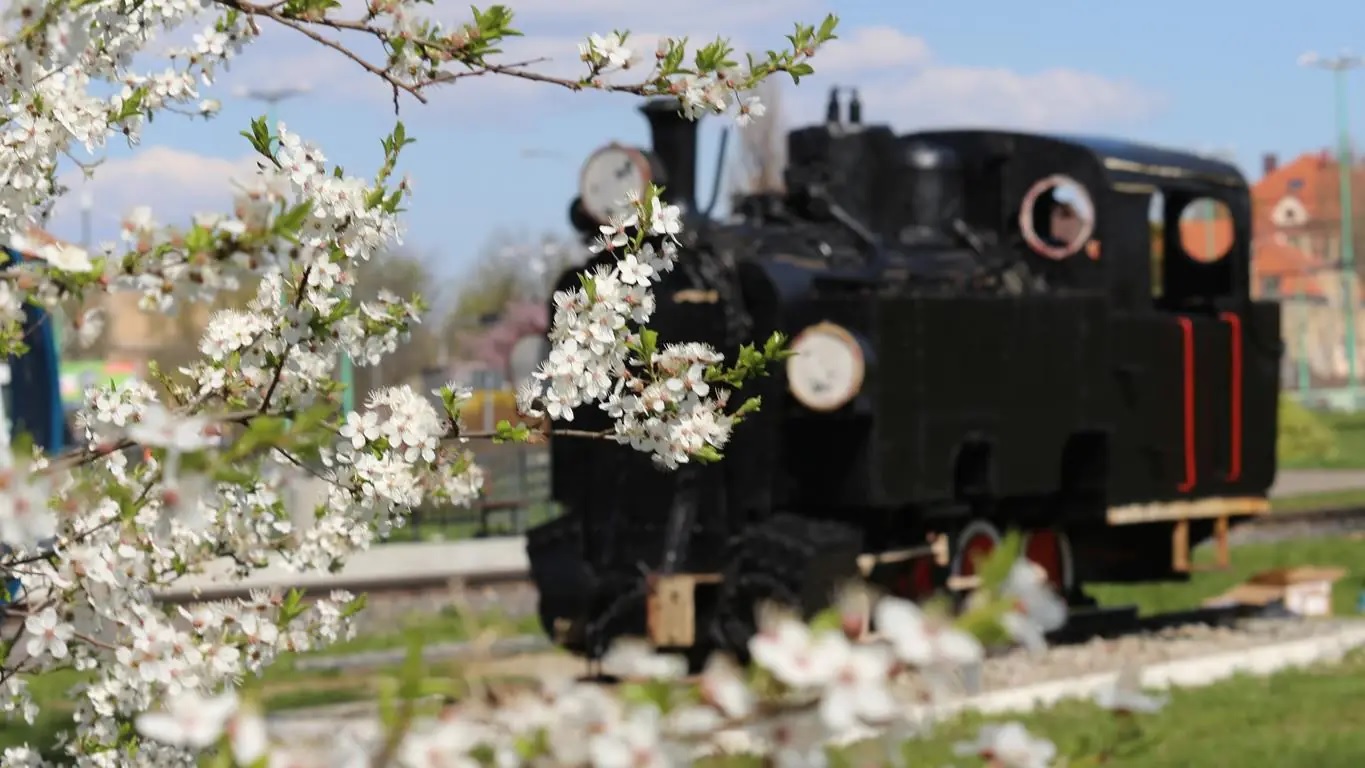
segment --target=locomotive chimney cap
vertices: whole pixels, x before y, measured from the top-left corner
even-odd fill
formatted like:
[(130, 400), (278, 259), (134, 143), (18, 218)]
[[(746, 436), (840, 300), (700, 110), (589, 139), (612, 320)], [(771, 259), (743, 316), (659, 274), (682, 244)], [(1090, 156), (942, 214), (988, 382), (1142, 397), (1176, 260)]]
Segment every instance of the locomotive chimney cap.
[(949, 148), (936, 144), (923, 141), (916, 141), (906, 147), (903, 156), (906, 165), (915, 170), (955, 169), (959, 166), (957, 154)]
[(651, 115), (665, 113), (676, 113), (682, 111), (682, 103), (680, 98), (672, 96), (659, 96), (648, 99), (638, 107), (639, 111), (646, 115)]
[(838, 98), (840, 89), (837, 85), (830, 88), (826, 109), (826, 122), (830, 124), (840, 124), (840, 107)]

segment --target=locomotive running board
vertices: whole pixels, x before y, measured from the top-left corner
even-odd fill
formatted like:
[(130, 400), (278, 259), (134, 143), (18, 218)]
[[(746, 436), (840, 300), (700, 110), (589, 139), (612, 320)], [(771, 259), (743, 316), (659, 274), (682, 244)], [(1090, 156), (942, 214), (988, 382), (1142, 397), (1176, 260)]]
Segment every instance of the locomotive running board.
[(1106, 517), (1109, 525), (1125, 525), (1198, 519), (1210, 519), (1243, 516), (1256, 516), (1269, 514), (1271, 510), (1269, 498), (1253, 497), (1216, 497), (1185, 501), (1130, 504), (1108, 508)]
[[(1108, 523), (1115, 526), (1148, 523), (1174, 522), (1171, 534), (1171, 569), (1178, 573), (1189, 573), (1201, 570), (1226, 570), (1231, 564), (1229, 537), (1229, 519), (1233, 517), (1251, 517), (1267, 515), (1272, 511), (1269, 499), (1262, 497), (1214, 497), (1188, 501), (1127, 505), (1109, 508), (1107, 516)], [(1192, 561), (1190, 542), (1190, 520), (1211, 519), (1215, 522), (1214, 534), (1215, 562), (1211, 568), (1195, 566)]]
[[(646, 605), (647, 631), (650, 643), (657, 648), (690, 648), (695, 642), (698, 587), (718, 586), (724, 577), (717, 573), (676, 573), (672, 574), (654, 574), (648, 577)], [(946, 560), (946, 539), (939, 538), (934, 544), (862, 555), (857, 560), (858, 569), (863, 578), (868, 578), (877, 566), (902, 562), (919, 557), (932, 556)]]

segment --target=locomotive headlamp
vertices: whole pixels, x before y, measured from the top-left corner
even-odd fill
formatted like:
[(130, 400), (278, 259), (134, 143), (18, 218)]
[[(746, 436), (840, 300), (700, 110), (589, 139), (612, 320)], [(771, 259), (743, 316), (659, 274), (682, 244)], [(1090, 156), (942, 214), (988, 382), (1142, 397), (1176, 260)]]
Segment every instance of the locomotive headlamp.
[(584, 210), (600, 224), (607, 224), (613, 216), (622, 216), (630, 211), (629, 196), (643, 197), (651, 183), (655, 182), (655, 174), (650, 158), (641, 150), (617, 144), (610, 144), (595, 151), (586, 161), (580, 174), (580, 197)]
[(841, 408), (857, 396), (863, 384), (865, 372), (865, 359), (860, 345), (852, 333), (837, 324), (824, 322), (804, 328), (792, 341), (791, 350), (795, 353), (787, 359), (786, 370), (789, 392), (805, 407), (815, 411), (828, 412)]

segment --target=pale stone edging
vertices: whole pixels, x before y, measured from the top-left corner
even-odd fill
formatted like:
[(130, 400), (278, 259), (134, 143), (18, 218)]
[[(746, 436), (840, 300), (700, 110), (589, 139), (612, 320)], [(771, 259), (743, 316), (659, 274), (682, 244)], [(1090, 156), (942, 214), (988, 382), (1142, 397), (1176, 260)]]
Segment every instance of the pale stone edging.
[[(1290, 641), (1230, 652), (1206, 655), (1149, 665), (1142, 670), (1143, 688), (1200, 687), (1221, 681), (1241, 672), (1263, 677), (1293, 667), (1306, 666), (1317, 662), (1338, 660), (1348, 651), (1365, 645), (1365, 626), (1355, 626), (1327, 636)], [(929, 707), (924, 705), (916, 707), (913, 716), (939, 718), (969, 710), (988, 714), (1019, 713), (1047, 707), (1064, 699), (1088, 697), (1113, 683), (1117, 673), (1113, 671), (993, 691)]]

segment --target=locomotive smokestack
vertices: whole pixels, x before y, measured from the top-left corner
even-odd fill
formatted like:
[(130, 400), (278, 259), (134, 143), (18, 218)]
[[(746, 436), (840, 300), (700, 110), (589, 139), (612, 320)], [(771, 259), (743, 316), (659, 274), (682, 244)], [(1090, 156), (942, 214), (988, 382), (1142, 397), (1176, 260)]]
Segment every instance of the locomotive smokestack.
[(838, 87), (831, 87), (827, 105), (826, 122), (830, 124), (840, 124), (840, 112), (838, 98)]
[(903, 216), (907, 226), (903, 233), (904, 239), (915, 240), (931, 239), (952, 227), (953, 222), (963, 215), (963, 182), (959, 159), (951, 149), (924, 142), (916, 142), (906, 148), (902, 166), (907, 174), (906, 185), (907, 198)]
[(854, 88), (849, 105), (849, 122), (853, 125), (860, 125), (862, 117), (862, 104), (859, 98), (858, 91)]
[(689, 120), (680, 114), (680, 102), (673, 98), (649, 100), (639, 108), (651, 126), (653, 151), (663, 165), (665, 177), (663, 199), (667, 203), (678, 205), (688, 212), (696, 212), (695, 190), (698, 137), (696, 121)]

